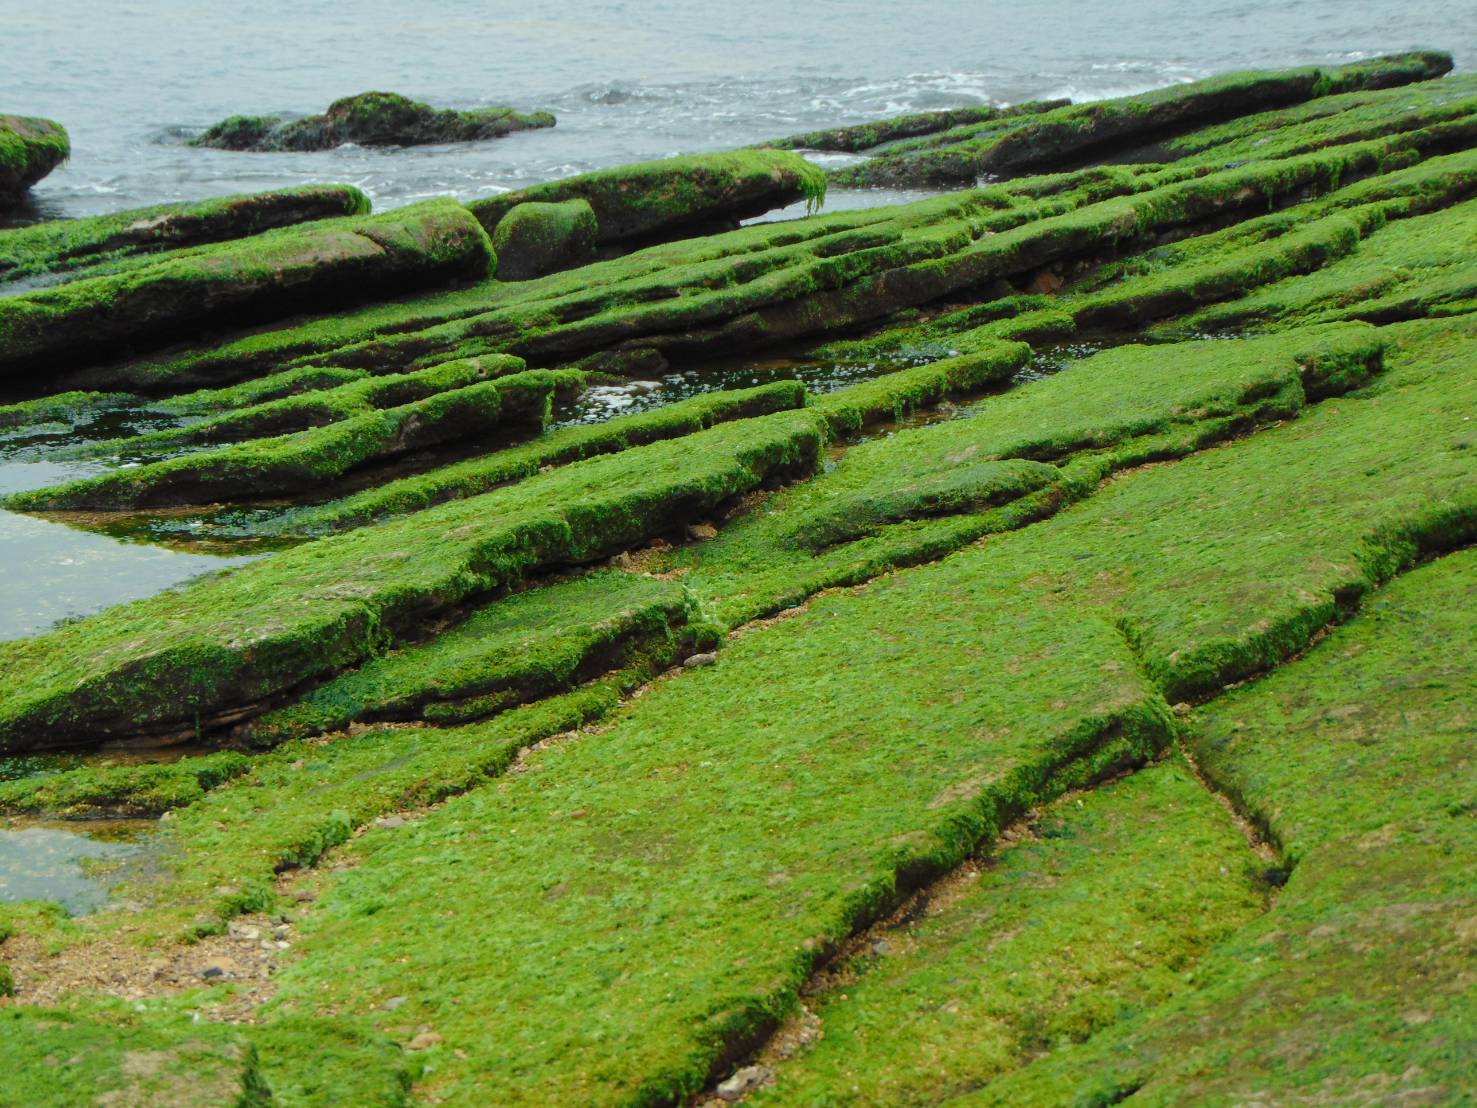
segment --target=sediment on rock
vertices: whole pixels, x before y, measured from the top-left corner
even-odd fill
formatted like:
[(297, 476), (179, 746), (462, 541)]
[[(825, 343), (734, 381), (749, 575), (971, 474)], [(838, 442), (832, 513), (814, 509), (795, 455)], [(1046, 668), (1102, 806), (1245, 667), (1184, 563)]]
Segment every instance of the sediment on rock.
[(159, 252), (247, 237), (275, 228), (335, 217), (369, 214), (369, 200), (360, 190), (348, 185), (310, 185), (269, 192), (247, 194), (194, 203), (167, 204), (101, 216), (43, 223), (11, 230), (0, 230), (0, 281), (11, 281), (45, 274), (90, 269)]
[(31, 186), (46, 176), (70, 155), (70, 143), (66, 131), (60, 124), (44, 118), (9, 115), (0, 115), (0, 209), (14, 205)]
[(192, 141), (191, 145), (237, 151), (324, 150), (350, 143), (366, 146), (402, 146), (473, 141), (499, 138), (514, 132), (555, 126), (555, 117), (547, 112), (521, 113), (505, 106), (461, 111), (436, 109), (393, 92), (367, 92), (337, 100), (321, 115), (292, 120), (276, 116), (233, 116), (212, 126)]

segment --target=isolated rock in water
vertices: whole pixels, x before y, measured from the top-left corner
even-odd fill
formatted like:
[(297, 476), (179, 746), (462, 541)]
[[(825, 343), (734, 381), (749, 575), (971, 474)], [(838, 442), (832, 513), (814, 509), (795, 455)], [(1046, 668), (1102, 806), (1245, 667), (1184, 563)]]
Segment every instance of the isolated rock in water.
[(369, 214), (369, 198), (351, 185), (309, 185), (273, 191), (233, 196), (192, 203), (174, 203), (81, 219), (53, 221), (0, 232), (0, 282), (88, 267), (93, 276), (99, 263), (115, 263), (166, 250), (243, 238), (277, 228), (332, 217)]
[(451, 200), (440, 200), (407, 207), (379, 216), (327, 220), (168, 256), (116, 275), (95, 277), (51, 289), (0, 299), (0, 375), (30, 370), (51, 371), (120, 354), (120, 349), (156, 347), (205, 326), (242, 323), (366, 300), (385, 293), (408, 292), (455, 278), (484, 275), (491, 264), (490, 243), (469, 212)]
[(739, 221), (805, 198), (818, 208), (825, 196), (824, 172), (795, 154), (773, 150), (754, 150), (678, 157), (593, 172), (479, 200), (468, 205), (490, 233), (513, 208), (528, 202), (555, 202), (579, 199), (588, 201), (598, 221), (598, 245), (645, 243), (736, 226)]
[(958, 127), (1035, 114), (1068, 106), (1071, 102), (1068, 98), (1044, 101), (1032, 101), (1004, 108), (980, 106), (902, 115), (854, 125), (799, 134), (760, 144), (765, 149), (807, 149), (851, 153), (861, 153), (894, 141), (938, 133)]
[(61, 125), (50, 120), (34, 117), (0, 115), (0, 208), (15, 204), (26, 190), (49, 173), (70, 155), (70, 144), (66, 131)]
[(520, 113), (504, 106), (466, 111), (436, 109), (393, 92), (367, 92), (335, 101), (324, 114), (286, 122), (278, 116), (232, 116), (210, 128), (191, 143), (197, 146), (246, 151), (323, 150), (350, 143), (366, 146), (419, 145), (498, 138), (516, 131), (555, 126), (555, 117), (547, 112)]
[(576, 199), (557, 203), (535, 202), (520, 204), (499, 221), (493, 234), (493, 245), (498, 260), (497, 277), (503, 280), (526, 280), (592, 261), (598, 234), (598, 222), (589, 201)]

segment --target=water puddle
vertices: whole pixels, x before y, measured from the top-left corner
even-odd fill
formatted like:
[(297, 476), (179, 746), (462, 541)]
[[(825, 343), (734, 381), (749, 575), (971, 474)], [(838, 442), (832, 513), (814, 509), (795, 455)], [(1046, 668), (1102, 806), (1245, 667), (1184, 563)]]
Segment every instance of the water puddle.
[(58, 902), (67, 913), (75, 916), (98, 910), (108, 902), (110, 890), (151, 857), (147, 841), (155, 828), (153, 821), (101, 821), (88, 825), (85, 834), (77, 825), (60, 822), (36, 822), (0, 826), (0, 902), (47, 901)]

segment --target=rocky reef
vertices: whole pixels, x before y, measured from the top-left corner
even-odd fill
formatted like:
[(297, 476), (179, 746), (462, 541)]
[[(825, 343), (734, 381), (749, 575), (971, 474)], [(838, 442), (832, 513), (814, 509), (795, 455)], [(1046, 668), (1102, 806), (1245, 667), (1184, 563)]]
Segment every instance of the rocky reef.
[(825, 175), (788, 150), (749, 150), (616, 168), (462, 205), (446, 200), (370, 215), (355, 190), (330, 186), (0, 234), (11, 269), (56, 283), (0, 298), (1, 443), (57, 477), (5, 500), (10, 511), (187, 549), (205, 539), (258, 558), (0, 646), (0, 756), (31, 759), (0, 786), (9, 818), (153, 818), (149, 865), (115, 871), (112, 910), (71, 918), (54, 905), (0, 903), (0, 1057), (18, 1101), (333, 1104), (756, 1104), (1459, 1103), (1477, 1079), (1469, 977), (1477, 914), (1471, 706), (1477, 693), (1477, 81), (1430, 51), (1337, 67), (1232, 75), (1115, 101), (905, 118), (790, 139), (790, 147), (870, 150), (840, 181), (945, 181), (970, 187), (911, 202), (712, 230), (799, 199), (823, 200)]
[(53, 121), (36, 117), (0, 115), (0, 212), (20, 201), (29, 188), (66, 160), (70, 153), (70, 142), (64, 127)]
[(288, 120), (278, 116), (233, 116), (214, 124), (190, 142), (196, 146), (238, 151), (304, 151), (325, 150), (349, 143), (365, 146), (407, 146), (498, 139), (514, 132), (555, 126), (555, 117), (547, 112), (521, 113), (505, 106), (462, 111), (435, 108), (393, 92), (366, 92), (336, 100), (323, 114)]

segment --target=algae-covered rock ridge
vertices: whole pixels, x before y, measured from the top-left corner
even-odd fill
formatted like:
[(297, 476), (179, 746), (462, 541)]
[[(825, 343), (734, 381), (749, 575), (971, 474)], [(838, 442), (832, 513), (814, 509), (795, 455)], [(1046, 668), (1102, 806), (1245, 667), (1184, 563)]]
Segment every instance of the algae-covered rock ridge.
[[(59, 894), (0, 900), (0, 1101), (28, 1104), (676, 1105), (1463, 1104), (1477, 1080), (1471, 965), (1477, 950), (1477, 765), (1477, 79), (1429, 49), (1335, 65), (1227, 74), (1096, 103), (1031, 102), (849, 121), (755, 147), (620, 165), (461, 202), (445, 197), (378, 212), (353, 185), (314, 184), (0, 231), (0, 456), (27, 468), (6, 518), (183, 552), (243, 555), (230, 567), (0, 643), (0, 853), (125, 819), (126, 843), (92, 844), (75, 874), (105, 910), (70, 915)], [(476, 121), (372, 93), (401, 128), (345, 133), (357, 107), (299, 123), (227, 120), (219, 143), (391, 141)], [(872, 184), (921, 189), (905, 203), (852, 204)]]

